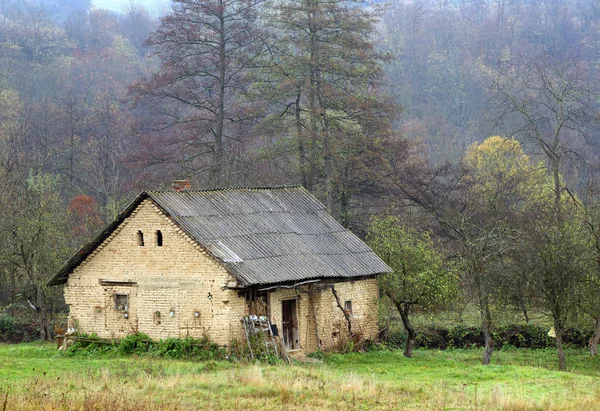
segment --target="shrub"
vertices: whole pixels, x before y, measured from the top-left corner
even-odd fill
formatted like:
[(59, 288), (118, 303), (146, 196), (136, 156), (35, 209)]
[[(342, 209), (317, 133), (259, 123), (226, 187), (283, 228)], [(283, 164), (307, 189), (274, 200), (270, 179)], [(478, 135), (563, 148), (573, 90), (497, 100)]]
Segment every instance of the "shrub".
[[(387, 336), (384, 340), (384, 343), (389, 347), (395, 349), (399, 349), (403, 348), (406, 342), (407, 338), (406, 333), (401, 330), (396, 330), (394, 331), (390, 331)], [(415, 345), (421, 346), (420, 341)]]
[(68, 354), (73, 355), (79, 353), (91, 355), (101, 354), (111, 352), (114, 348), (116, 344), (108, 344), (103, 340), (95, 334), (88, 335), (83, 333), (78, 335), (79, 339), (75, 340), (73, 344), (69, 348), (67, 352)]
[(249, 351), (246, 342), (241, 340), (237, 338), (233, 338), (230, 343), (230, 359), (237, 361), (248, 360), (250, 357)]
[(528, 324), (524, 325), (513, 324), (501, 328), (498, 333), (501, 343), (520, 348), (545, 348), (553, 345), (553, 340), (548, 335), (548, 331), (545, 327), (536, 326)]
[(448, 346), (454, 348), (464, 348), (479, 347), (483, 346), (484, 342), (483, 336), (481, 331), (479, 327), (470, 327), (459, 325), (452, 328), (447, 331), (448, 339)]
[(135, 333), (127, 336), (121, 340), (117, 347), (117, 351), (123, 354), (138, 354), (138, 355), (146, 353), (149, 349), (149, 346), (151, 341), (149, 336), (143, 333)]
[(425, 347), (435, 349), (446, 349), (448, 345), (448, 330), (440, 328), (431, 327), (427, 327), (422, 331), (418, 333), (415, 339), (415, 345), (418, 347)]
[(279, 357), (275, 355), (271, 344), (267, 340), (267, 336), (263, 333), (256, 333), (249, 336), (250, 344), (254, 358), (254, 359), (271, 364), (279, 363), (280, 361)]
[[(416, 347), (433, 349), (482, 347), (484, 343), (483, 333), (479, 327), (468, 327), (461, 324), (450, 328), (434, 327), (428, 327), (418, 330), (415, 342)], [(545, 348), (554, 347), (556, 341), (548, 335), (548, 328), (529, 324), (511, 324), (495, 329), (492, 334), (496, 348), (500, 349), (504, 346), (519, 348)], [(573, 328), (569, 328), (564, 332), (563, 341), (568, 346), (584, 348), (593, 334)], [(389, 333), (384, 342), (389, 348), (403, 349), (407, 337), (403, 331), (395, 331)]]
[(4, 315), (0, 315), (0, 334), (6, 334), (13, 333), (15, 330), (15, 319), (11, 316), (7, 314), (2, 314)]
[(563, 342), (568, 345), (578, 347), (588, 347), (589, 342), (593, 335), (593, 332), (582, 332), (581, 330), (574, 328), (569, 328), (564, 331)]
[(151, 355), (177, 359), (187, 359), (192, 358), (200, 360), (204, 360), (223, 359), (227, 357), (225, 349), (212, 342), (206, 337), (200, 339), (196, 339), (191, 337), (182, 338), (170, 338), (156, 342), (152, 342), (150, 346)]
[(124, 355), (131, 355), (165, 357), (175, 359), (191, 359), (204, 360), (227, 359), (227, 354), (226, 349), (212, 342), (208, 338), (196, 339), (190, 337), (182, 338), (170, 338), (158, 341), (151, 340), (148, 335), (141, 333), (135, 333), (127, 336), (120, 341), (109, 344), (95, 335), (80, 335), (83, 340), (79, 339), (70, 347), (68, 352), (71, 354), (81, 353), (92, 354), (110, 353)]

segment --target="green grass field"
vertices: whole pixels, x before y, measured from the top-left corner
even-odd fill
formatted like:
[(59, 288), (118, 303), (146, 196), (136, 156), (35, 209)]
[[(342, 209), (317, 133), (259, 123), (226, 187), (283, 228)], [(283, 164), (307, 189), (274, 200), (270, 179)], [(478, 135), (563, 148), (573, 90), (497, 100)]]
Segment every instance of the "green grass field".
[(416, 351), (413, 359), (406, 359), (398, 351), (377, 351), (361, 354), (331, 355), (323, 364), (269, 365), (245, 364), (226, 362), (201, 362), (129, 357), (68, 355), (58, 353), (52, 344), (34, 344), (0, 345), (0, 409), (53, 410), (84, 410), (213, 409), (244, 410), (250, 409), (357, 410), (387, 409), (392, 410), (497, 410), (563, 410), (600, 410), (600, 359), (591, 357), (583, 350), (568, 350), (569, 372), (558, 372), (554, 350), (515, 349), (495, 352), (492, 366), (479, 365), (481, 350)]

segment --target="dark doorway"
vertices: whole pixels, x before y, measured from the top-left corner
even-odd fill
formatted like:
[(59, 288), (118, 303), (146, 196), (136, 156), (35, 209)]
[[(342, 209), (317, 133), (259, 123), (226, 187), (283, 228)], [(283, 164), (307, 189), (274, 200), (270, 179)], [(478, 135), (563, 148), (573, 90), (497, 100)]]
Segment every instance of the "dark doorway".
[(291, 300), (286, 300), (282, 301), (282, 332), (284, 345), (288, 349), (300, 349), (298, 326), (297, 303), (296, 299)]

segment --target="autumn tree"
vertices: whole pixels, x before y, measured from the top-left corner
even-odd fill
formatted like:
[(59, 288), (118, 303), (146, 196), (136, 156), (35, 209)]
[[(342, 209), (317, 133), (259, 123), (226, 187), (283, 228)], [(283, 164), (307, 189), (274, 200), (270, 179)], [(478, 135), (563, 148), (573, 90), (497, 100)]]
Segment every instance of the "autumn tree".
[(587, 140), (597, 133), (594, 126), (597, 122), (595, 115), (596, 102), (595, 98), (594, 83), (586, 66), (573, 61), (559, 61), (546, 53), (541, 53), (531, 57), (525, 57), (506, 55), (495, 68), (486, 67), (484, 70), (489, 81), (489, 88), (498, 103), (499, 119), (510, 123), (506, 125), (514, 136), (529, 144), (533, 144), (544, 156), (545, 163), (552, 178), (555, 207), (558, 212), (561, 196), (567, 188), (561, 174), (566, 168), (569, 162), (583, 158)]
[(576, 255), (583, 245), (574, 235), (581, 227), (578, 214), (570, 200), (577, 189), (575, 182), (569, 186), (568, 181), (563, 176), (565, 171), (574, 166), (585, 157), (587, 141), (597, 133), (596, 102), (594, 83), (586, 66), (572, 61), (560, 61), (546, 53), (518, 58), (508, 55), (493, 68), (486, 68), (491, 90), (501, 108), (501, 119), (512, 122), (509, 127), (517, 138), (532, 144), (542, 153), (545, 165), (552, 180), (552, 206), (543, 201), (538, 207), (539, 213), (534, 215), (528, 228), (529, 239), (538, 262), (535, 266), (538, 270), (542, 294), (547, 307), (552, 313), (556, 335), (556, 343), (560, 370), (567, 369), (562, 343), (562, 337), (571, 303), (567, 297), (580, 279), (571, 268), (576, 268), (578, 260), (571, 262), (571, 258)]
[(485, 345), (482, 364), (490, 364), (494, 346), (493, 333), (496, 307), (500, 307), (507, 302), (506, 284), (510, 284), (511, 269), (510, 262), (514, 255), (521, 249), (522, 241), (520, 229), (516, 223), (519, 216), (530, 206), (530, 199), (537, 197), (545, 182), (545, 171), (542, 166), (533, 164), (523, 152), (521, 145), (515, 140), (495, 136), (489, 138), (482, 143), (472, 145), (463, 158), (461, 177), (446, 206), (438, 211), (437, 217), (452, 242), (452, 246), (459, 260), (465, 284), (474, 297), (479, 310)]
[(142, 5), (134, 3), (130, 3), (125, 9), (124, 13), (121, 19), (122, 30), (125, 34), (131, 44), (139, 55), (144, 55), (148, 50), (146, 43), (147, 40), (156, 27), (157, 19), (153, 19), (147, 9)]
[[(257, 15), (257, 9), (261, 0), (244, 1), (236, 0), (176, 0), (171, 13), (161, 19), (160, 28), (148, 39), (154, 54), (161, 62), (160, 70), (149, 77), (145, 77), (132, 86), (131, 91), (135, 98), (148, 104), (155, 117), (152, 125), (154, 129), (165, 131), (175, 128), (178, 136), (170, 145), (177, 149), (190, 174), (210, 171), (210, 185), (216, 186), (227, 185), (229, 172), (226, 166), (228, 145), (241, 142), (233, 127), (248, 118), (251, 106), (244, 98), (248, 85), (247, 76), (249, 68), (263, 52)], [(211, 158), (207, 164), (206, 157)]]
[(374, 251), (392, 268), (393, 272), (381, 276), (379, 282), (381, 290), (393, 303), (401, 316), (402, 322), (407, 333), (407, 340), (404, 351), (404, 356), (411, 358), (416, 336), (416, 332), (411, 322), (410, 316), (415, 307), (430, 311), (437, 308), (445, 307), (449, 303), (456, 300), (459, 294), (458, 289), (458, 277), (455, 271), (449, 266), (443, 253), (435, 248), (431, 239), (427, 233), (420, 233), (413, 229), (403, 226), (398, 218), (394, 217), (373, 220), (367, 237), (367, 241)]
[(101, 227), (103, 222), (100, 216), (98, 204), (96, 200), (92, 197), (81, 194), (72, 198), (70, 201), (67, 209), (71, 218), (72, 232), (73, 236), (89, 240)]

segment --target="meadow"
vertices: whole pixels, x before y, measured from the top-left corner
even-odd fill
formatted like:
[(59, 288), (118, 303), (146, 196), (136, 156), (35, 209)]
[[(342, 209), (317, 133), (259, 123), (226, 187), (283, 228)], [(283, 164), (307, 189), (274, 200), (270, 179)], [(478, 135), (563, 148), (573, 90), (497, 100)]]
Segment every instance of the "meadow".
[(228, 361), (188, 361), (108, 355), (67, 355), (57, 352), (53, 344), (29, 343), (13, 345), (0, 345), (0, 410), (87, 410), (216, 409), (239, 410), (257, 409), (350, 410), (559, 410), (600, 409), (600, 359), (591, 357), (583, 350), (568, 350), (569, 372), (558, 372), (554, 350), (505, 349), (494, 354), (492, 366), (479, 365), (481, 351), (473, 349), (451, 350), (416, 350), (413, 360), (404, 358), (400, 351), (384, 350), (327, 356), (321, 364), (270, 365), (236, 363)]

